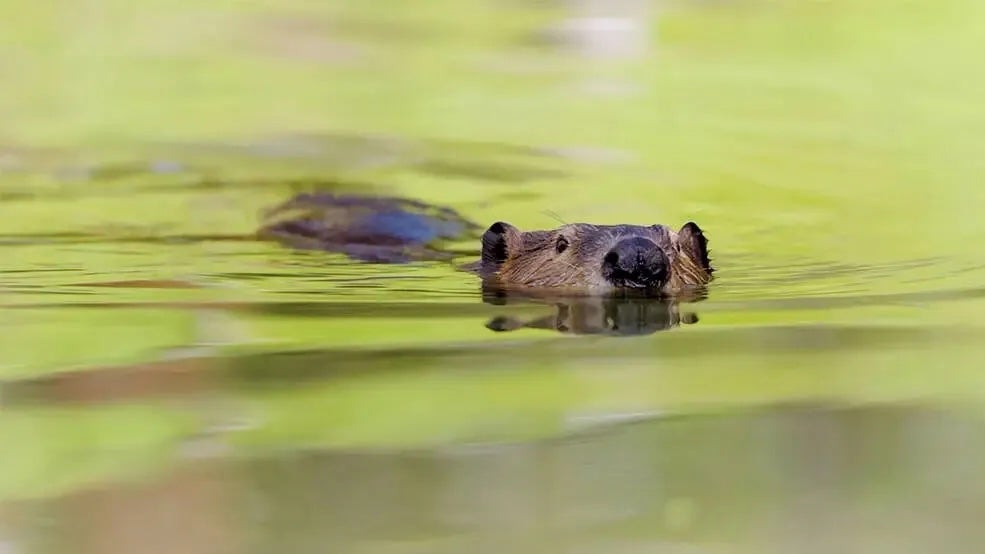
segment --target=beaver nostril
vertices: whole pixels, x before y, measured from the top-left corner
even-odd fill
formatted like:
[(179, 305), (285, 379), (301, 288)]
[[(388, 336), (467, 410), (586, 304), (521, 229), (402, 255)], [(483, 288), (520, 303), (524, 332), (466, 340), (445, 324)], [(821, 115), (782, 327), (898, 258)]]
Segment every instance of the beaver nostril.
[(618, 253), (614, 251), (610, 251), (604, 258), (604, 263), (612, 267), (616, 267), (619, 261), (619, 257)]

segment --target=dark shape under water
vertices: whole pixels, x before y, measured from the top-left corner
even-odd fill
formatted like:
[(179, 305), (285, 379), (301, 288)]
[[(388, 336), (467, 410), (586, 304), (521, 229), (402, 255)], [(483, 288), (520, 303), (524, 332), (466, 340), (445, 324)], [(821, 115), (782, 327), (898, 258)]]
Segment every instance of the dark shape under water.
[(477, 236), (479, 227), (450, 208), (440, 207), (405, 198), (338, 195), (325, 192), (300, 194), (267, 212), (259, 235), (299, 249), (318, 250), (341, 253), (360, 261), (382, 263), (402, 263), (419, 260), (450, 259), (454, 254), (440, 249), (441, 242), (464, 238), (470, 234)]

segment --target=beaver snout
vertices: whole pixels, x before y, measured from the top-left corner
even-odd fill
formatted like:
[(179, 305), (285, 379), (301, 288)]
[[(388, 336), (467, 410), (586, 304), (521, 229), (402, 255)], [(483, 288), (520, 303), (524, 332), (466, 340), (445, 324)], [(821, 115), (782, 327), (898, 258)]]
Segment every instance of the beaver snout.
[(669, 270), (669, 260), (660, 247), (651, 240), (641, 237), (622, 239), (606, 254), (603, 260), (603, 275), (613, 286), (620, 287), (643, 288), (658, 288), (663, 286), (667, 281)]

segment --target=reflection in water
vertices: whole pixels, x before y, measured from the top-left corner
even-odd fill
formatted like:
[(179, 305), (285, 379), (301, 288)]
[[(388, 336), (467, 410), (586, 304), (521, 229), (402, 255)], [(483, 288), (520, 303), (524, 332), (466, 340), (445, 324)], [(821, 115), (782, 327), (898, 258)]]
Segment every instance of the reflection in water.
[(557, 440), (415, 452), (284, 452), (250, 457), (190, 461), (154, 482), (122, 484), (19, 505), (20, 517), (8, 519), (5, 531), (18, 552), (129, 553), (314, 552), (559, 552), (971, 552), (984, 541), (985, 491), (977, 477), (985, 447), (980, 419), (972, 414), (913, 406), (841, 410), (795, 409), (656, 420), (599, 428), (587, 434)]
[[(487, 327), (495, 331), (514, 331), (520, 329), (540, 329), (553, 330), (561, 333), (623, 336), (646, 335), (676, 327), (683, 323), (688, 324), (698, 323), (698, 315), (687, 311), (681, 312), (679, 300), (668, 298), (643, 298), (608, 296), (588, 296), (582, 297), (543, 299), (543, 303), (554, 307), (554, 313), (531, 319), (523, 319), (511, 316), (497, 316), (488, 321)], [(494, 296), (486, 302), (501, 303), (502, 299)]]

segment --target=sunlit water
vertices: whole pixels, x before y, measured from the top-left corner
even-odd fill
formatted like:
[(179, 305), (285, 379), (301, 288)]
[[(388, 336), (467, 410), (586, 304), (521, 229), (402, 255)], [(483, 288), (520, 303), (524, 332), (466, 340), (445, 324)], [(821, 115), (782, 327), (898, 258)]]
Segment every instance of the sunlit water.
[[(338, 5), (322, 13), (193, 12), (179, 4), (152, 16), (109, 5), (57, 41), (61, 53), (35, 52), (58, 78), (34, 76), (22, 88), (47, 91), (48, 99), (10, 93), (10, 133), (0, 157), (0, 552), (978, 552), (985, 541), (983, 458), (985, 259), (981, 176), (984, 78), (976, 71), (981, 9), (955, 0), (926, 13), (897, 14), (894, 3), (810, 3), (621, 4), (601, 20), (589, 9), (478, 3), (421, 14)], [(253, 240), (260, 213), (297, 192), (315, 189), (411, 197), (455, 208), (481, 225), (504, 219), (524, 229), (554, 227), (561, 221), (680, 224), (693, 218), (708, 234), (717, 276), (705, 300), (679, 304), (627, 300), (539, 302), (485, 297), (476, 278), (455, 268), (479, 254), (474, 237), (450, 246), (456, 261), (378, 266)], [(202, 18), (230, 25), (217, 42), (180, 46), (158, 26), (203, 38)], [(107, 29), (130, 29), (131, 55), (103, 39)], [(46, 119), (45, 101), (60, 107), (61, 127)], [(50, 14), (33, 13), (42, 36)], [(176, 65), (146, 69), (162, 56)]]

